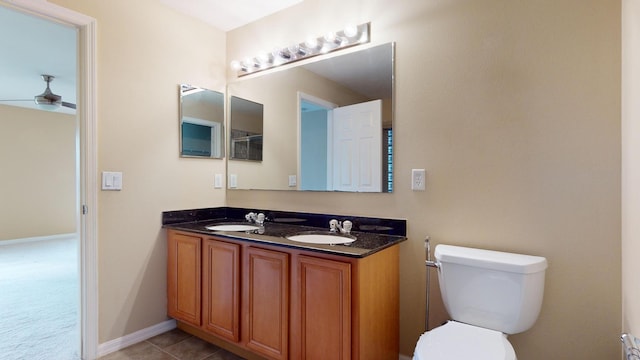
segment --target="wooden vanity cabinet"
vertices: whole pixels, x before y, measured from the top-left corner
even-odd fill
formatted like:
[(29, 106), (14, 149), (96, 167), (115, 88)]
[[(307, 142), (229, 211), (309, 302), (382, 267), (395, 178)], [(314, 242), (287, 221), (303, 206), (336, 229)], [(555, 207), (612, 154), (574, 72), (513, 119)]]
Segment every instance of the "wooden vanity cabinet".
[(283, 252), (250, 246), (242, 242), (213, 237), (206, 237), (168, 230), (168, 258), (167, 277), (168, 315), (207, 334), (211, 334), (270, 359), (279, 360), (289, 359), (289, 303), (290, 285), (289, 254)]
[(289, 359), (302, 360), (329, 359), (394, 360), (398, 358), (399, 342), (399, 246), (393, 246), (363, 258), (355, 258), (233, 240), (168, 230), (168, 293), (169, 315), (177, 320), (180, 328), (223, 347), (230, 343), (229, 350), (250, 351), (245, 357), (253, 358), (254, 354), (268, 359), (281, 360)]

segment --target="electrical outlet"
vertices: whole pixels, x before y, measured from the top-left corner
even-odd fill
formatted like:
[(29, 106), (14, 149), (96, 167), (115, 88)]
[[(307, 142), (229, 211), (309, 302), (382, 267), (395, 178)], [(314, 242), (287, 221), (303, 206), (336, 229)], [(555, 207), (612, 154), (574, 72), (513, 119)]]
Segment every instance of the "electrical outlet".
[(237, 188), (237, 174), (230, 174), (229, 177), (229, 187), (232, 188)]
[(426, 186), (425, 182), (426, 182), (425, 178), (426, 174), (425, 169), (412, 169), (411, 179), (412, 179), (411, 189), (415, 191), (425, 191)]
[(289, 175), (288, 178), (288, 186), (291, 187), (296, 187), (297, 185), (297, 176), (295, 175)]
[(222, 188), (222, 174), (215, 174), (214, 177), (214, 188), (218, 189)]

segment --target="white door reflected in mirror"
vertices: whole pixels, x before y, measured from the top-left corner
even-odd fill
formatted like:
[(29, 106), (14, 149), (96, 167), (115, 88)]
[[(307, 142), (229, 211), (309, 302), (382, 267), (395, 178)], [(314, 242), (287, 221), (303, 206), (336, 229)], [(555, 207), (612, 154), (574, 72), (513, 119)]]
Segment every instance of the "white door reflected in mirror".
[[(301, 100), (300, 129), (301, 146), (300, 157), (301, 190), (326, 191), (382, 192), (382, 154), (379, 150), (382, 146), (382, 122), (381, 118), (382, 100), (377, 100), (340, 107), (329, 107), (328, 103), (318, 99), (310, 100)], [(307, 95), (301, 94), (303, 98)]]

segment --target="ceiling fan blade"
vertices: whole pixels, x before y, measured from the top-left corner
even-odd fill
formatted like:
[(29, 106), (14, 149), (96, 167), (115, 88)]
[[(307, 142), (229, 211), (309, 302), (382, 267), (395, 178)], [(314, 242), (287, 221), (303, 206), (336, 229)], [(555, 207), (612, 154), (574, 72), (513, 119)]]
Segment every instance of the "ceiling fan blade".
[(76, 109), (76, 104), (62, 101), (62, 97), (52, 92), (50, 88), (50, 84), (55, 77), (51, 75), (42, 74), (42, 78), (46, 83), (46, 87), (43, 93), (35, 96), (33, 99), (10, 99), (4, 100), (0, 99), (0, 102), (10, 102), (27, 101), (34, 102), (40, 109), (52, 111), (62, 106), (72, 109)]

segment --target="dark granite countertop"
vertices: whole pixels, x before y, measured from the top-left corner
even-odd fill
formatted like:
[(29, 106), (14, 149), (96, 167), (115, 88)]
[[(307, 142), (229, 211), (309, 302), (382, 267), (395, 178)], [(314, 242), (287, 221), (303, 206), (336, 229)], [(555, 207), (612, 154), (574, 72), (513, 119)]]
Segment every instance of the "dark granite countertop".
[[(164, 228), (207, 235), (212, 235), (232, 239), (323, 253), (358, 258), (367, 256), (406, 240), (406, 235), (386, 234), (388, 226), (376, 224), (358, 224), (362, 231), (352, 231), (351, 235), (356, 237), (355, 241), (349, 244), (339, 245), (312, 244), (293, 241), (286, 239), (287, 236), (309, 231), (329, 233), (328, 226), (324, 228), (315, 226), (300, 225), (309, 221), (300, 221), (305, 218), (297, 214), (289, 217), (281, 216), (272, 221), (268, 221), (257, 230), (247, 231), (212, 231), (205, 227), (218, 224), (250, 224), (237, 218), (223, 217), (206, 219), (198, 218), (194, 221), (177, 222), (163, 221)], [(189, 219), (182, 217), (182, 221)], [(374, 231), (384, 232), (379, 233)]]

